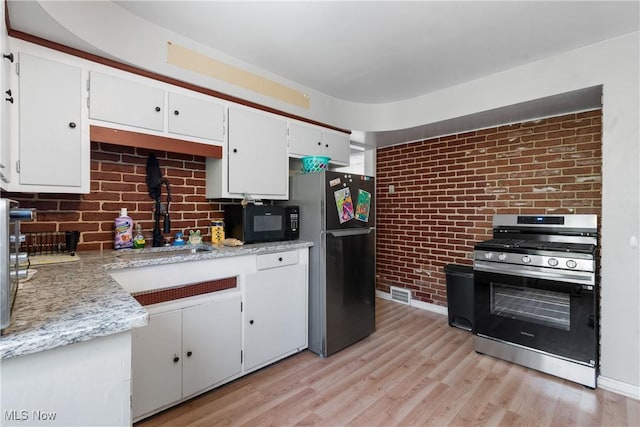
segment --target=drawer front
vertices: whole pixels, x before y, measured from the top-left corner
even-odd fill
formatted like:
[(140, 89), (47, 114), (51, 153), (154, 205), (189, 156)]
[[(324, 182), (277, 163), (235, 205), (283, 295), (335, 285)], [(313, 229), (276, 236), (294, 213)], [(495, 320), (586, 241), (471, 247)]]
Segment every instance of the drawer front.
[(257, 269), (260, 270), (277, 267), (296, 264), (298, 263), (298, 251), (290, 251), (286, 252), (281, 252), (269, 254), (257, 255)]

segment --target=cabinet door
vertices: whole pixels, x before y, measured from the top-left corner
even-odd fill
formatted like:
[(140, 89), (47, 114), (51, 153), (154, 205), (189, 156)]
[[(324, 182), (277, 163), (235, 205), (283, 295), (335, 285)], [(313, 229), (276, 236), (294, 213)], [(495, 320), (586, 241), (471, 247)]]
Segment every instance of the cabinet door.
[(135, 82), (91, 71), (90, 78), (90, 97), (89, 118), (126, 125), (134, 126), (146, 129), (160, 131), (164, 131), (164, 90)]
[(41, 185), (50, 186), (81, 187), (85, 178), (88, 182), (88, 177), (83, 177), (84, 171), (88, 174), (88, 164), (83, 168), (82, 110), (82, 85), (80, 68), (21, 53), (20, 57), (19, 92), (19, 181), (21, 185)]
[(228, 173), (228, 193), (272, 196), (286, 196), (288, 192), (288, 159), (286, 139), (286, 122), (266, 114), (246, 110), (229, 108)]
[(350, 152), (349, 135), (343, 133), (323, 131), (323, 137), (324, 155), (330, 157), (332, 163), (338, 163), (348, 165), (350, 162)]
[(168, 113), (168, 131), (172, 133), (214, 140), (219, 142), (224, 140), (224, 107), (217, 103), (185, 95), (170, 92), (168, 95), (169, 108)]
[[(3, 101), (0, 107), (0, 187), (2, 187), (11, 180), (10, 134), (9, 128), (10, 124), (10, 108), (13, 104), (7, 101)], [(11, 86), (10, 76), (11, 66), (11, 62), (7, 60), (3, 60), (0, 64), (0, 84), (3, 92), (7, 95), (4, 99), (12, 99), (15, 91)], [(9, 54), (10, 48), (7, 33), (6, 25), (0, 25), (0, 51)], [(0, 22), (4, 22), (4, 8), (0, 8)], [(11, 90), (11, 97), (6, 91)]]
[(322, 133), (320, 129), (308, 126), (304, 126), (296, 123), (290, 123), (288, 128), (289, 138), (289, 155), (310, 156), (318, 156), (323, 155)]
[(196, 306), (183, 309), (183, 397), (188, 397), (210, 386), (239, 373), (241, 368), (241, 299), (239, 294), (233, 297), (217, 300)]
[(140, 416), (180, 400), (182, 396), (181, 319), (181, 309), (158, 314), (151, 315), (147, 326), (133, 330), (132, 337), (132, 416), (135, 420)]
[(244, 348), (245, 362), (245, 370), (250, 370), (306, 346), (307, 338), (307, 284), (306, 277), (307, 271), (305, 265), (295, 265), (265, 270), (246, 275), (245, 313), (244, 317), (245, 343)]

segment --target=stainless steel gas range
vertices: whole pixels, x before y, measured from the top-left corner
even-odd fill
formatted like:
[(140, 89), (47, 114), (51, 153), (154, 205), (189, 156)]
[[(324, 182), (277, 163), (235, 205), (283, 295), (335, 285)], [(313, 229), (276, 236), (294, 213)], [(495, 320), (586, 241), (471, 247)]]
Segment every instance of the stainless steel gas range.
[(474, 304), (476, 329), (475, 348), (477, 352), (497, 357), (595, 388), (598, 368), (598, 284), (596, 266), (596, 251), (598, 240), (596, 215), (495, 215), (493, 219), (493, 239), (476, 244), (474, 248)]

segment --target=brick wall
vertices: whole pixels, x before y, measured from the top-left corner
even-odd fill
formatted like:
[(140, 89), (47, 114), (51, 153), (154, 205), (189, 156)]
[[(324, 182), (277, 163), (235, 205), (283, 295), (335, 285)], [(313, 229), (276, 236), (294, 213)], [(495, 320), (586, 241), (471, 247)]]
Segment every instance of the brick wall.
[[(473, 243), (490, 238), (493, 214), (557, 214), (574, 213), (601, 214), (601, 110), (597, 110), (470, 132), (378, 149), (377, 157), (377, 289), (388, 293), (390, 285), (411, 289), (414, 299), (446, 306), (446, 283), (443, 267), (450, 263), (472, 265)], [(389, 185), (396, 190), (390, 194)]]
[[(151, 245), (151, 232), (154, 226), (153, 215), (154, 201), (149, 197), (146, 182), (146, 163), (150, 150), (105, 144), (91, 143), (91, 193), (82, 195), (64, 194), (31, 194), (3, 193), (3, 197), (20, 200), (20, 207), (33, 207), (37, 209), (37, 221), (23, 224), (22, 230), (26, 232), (46, 231), (51, 232), (79, 230), (81, 234), (78, 250), (113, 249), (114, 221), (122, 207), (126, 207), (135, 224), (141, 223), (149, 246)], [(155, 151), (164, 176), (169, 180), (172, 192), (172, 199), (169, 207), (172, 235), (181, 230), (187, 235), (189, 230), (200, 229), (206, 240), (209, 236), (209, 224), (212, 219), (223, 217), (219, 203), (209, 203), (205, 197), (205, 157)], [(163, 185), (161, 202), (165, 202), (166, 189)]]

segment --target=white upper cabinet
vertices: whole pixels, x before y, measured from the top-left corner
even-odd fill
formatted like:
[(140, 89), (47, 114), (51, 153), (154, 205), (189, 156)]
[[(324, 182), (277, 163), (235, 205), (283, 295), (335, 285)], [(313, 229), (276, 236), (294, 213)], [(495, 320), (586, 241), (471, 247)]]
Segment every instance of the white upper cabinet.
[(225, 108), (220, 104), (211, 101), (175, 93), (169, 91), (168, 98), (168, 130), (170, 133), (209, 139), (217, 141), (223, 141), (225, 132), (224, 123), (224, 114)]
[(158, 88), (96, 72), (90, 72), (90, 101), (89, 118), (114, 123), (133, 126), (145, 129), (160, 131), (164, 131), (164, 91)]
[(271, 199), (280, 200), (288, 198), (288, 174), (287, 129), (285, 120), (274, 115), (254, 110), (230, 107), (228, 113), (228, 148), (222, 159), (207, 159), (207, 190), (206, 194), (208, 198), (243, 198), (245, 195), (253, 199)]
[(39, 192), (89, 193), (90, 185), (90, 166), (88, 129), (86, 115), (86, 108), (83, 112), (83, 74), (81, 68), (68, 64), (21, 52), (18, 57), (17, 71), (18, 75), (17, 93), (13, 93), (17, 109), (13, 109), (12, 127), (11, 150), (12, 164), (11, 179), (2, 186), (8, 191)]
[(287, 194), (288, 166), (286, 143), (286, 124), (284, 120), (256, 112), (239, 109), (230, 109), (229, 116), (229, 148), (228, 152), (229, 166), (229, 193), (240, 193), (280, 196)]
[(319, 128), (293, 123), (289, 123), (288, 133), (289, 139), (289, 154), (297, 156), (320, 156), (324, 155), (322, 140), (322, 132)]
[(319, 156), (326, 156), (330, 158), (331, 163), (343, 165), (348, 165), (350, 160), (349, 135), (345, 133), (324, 129), (316, 126), (293, 122), (288, 122), (289, 151), (290, 157)]
[(333, 163), (347, 165), (350, 163), (350, 142), (349, 135), (344, 133), (325, 130), (322, 132), (323, 136), (323, 143), (324, 155), (331, 158)]
[[(0, 25), (0, 51), (6, 56), (0, 59), (0, 81), (1, 91), (6, 95), (4, 99), (0, 99), (1, 104), (0, 109), (0, 187), (3, 187), (2, 183), (6, 183), (10, 182), (11, 176), (10, 135), (9, 129), (10, 123), (10, 117), (9, 113), (14, 101), (12, 88), (9, 76), (10, 76), (11, 66), (14, 56), (11, 54), (7, 32), (6, 25)], [(0, 22), (5, 22), (4, 17), (4, 8), (0, 8)]]
[(117, 127), (121, 126), (134, 127), (137, 132), (146, 132), (174, 138), (190, 137), (198, 138), (197, 142), (208, 143), (212, 140), (216, 146), (222, 144), (225, 138), (225, 106), (210, 97), (199, 94), (188, 95), (184, 92), (171, 91), (159, 84), (151, 81), (147, 82), (141, 78), (135, 80), (122, 78), (97, 72), (90, 72), (90, 95), (89, 118), (99, 122), (105, 122), (107, 127), (112, 126)]

